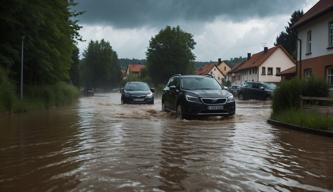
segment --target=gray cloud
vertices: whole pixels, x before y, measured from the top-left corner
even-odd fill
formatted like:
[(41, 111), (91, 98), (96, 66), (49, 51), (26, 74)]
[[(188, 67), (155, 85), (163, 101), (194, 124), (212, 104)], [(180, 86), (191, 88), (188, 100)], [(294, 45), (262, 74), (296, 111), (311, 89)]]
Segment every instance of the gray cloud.
[(79, 17), (80, 22), (86, 24), (106, 24), (114, 26), (118, 28), (129, 28), (143, 26), (159, 26), (168, 24), (172, 24), (179, 21), (184, 22), (208, 22), (213, 20), (217, 17), (222, 17), (228, 20), (235, 21), (239, 21), (258, 17), (268, 17), (287, 14), (290, 15), (293, 11), (301, 8), (305, 4), (307, 0), (76, 0), (78, 4), (76, 9), (86, 12)]

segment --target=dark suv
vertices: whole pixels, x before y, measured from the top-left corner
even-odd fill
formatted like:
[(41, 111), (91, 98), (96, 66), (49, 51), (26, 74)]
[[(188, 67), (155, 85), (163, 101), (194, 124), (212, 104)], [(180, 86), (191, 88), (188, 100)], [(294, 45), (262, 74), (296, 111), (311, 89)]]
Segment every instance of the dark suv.
[(241, 87), (238, 93), (238, 98), (242, 100), (251, 99), (264, 100), (272, 98), (274, 90), (275, 90), (276, 86), (275, 84), (266, 83), (258, 82), (245, 82)]
[(235, 101), (233, 95), (227, 91), (222, 89), (220, 84), (212, 77), (196, 75), (177, 75), (170, 78), (166, 86), (163, 91), (162, 100), (162, 111), (175, 111), (178, 119), (187, 118), (191, 116), (230, 116), (235, 114)]

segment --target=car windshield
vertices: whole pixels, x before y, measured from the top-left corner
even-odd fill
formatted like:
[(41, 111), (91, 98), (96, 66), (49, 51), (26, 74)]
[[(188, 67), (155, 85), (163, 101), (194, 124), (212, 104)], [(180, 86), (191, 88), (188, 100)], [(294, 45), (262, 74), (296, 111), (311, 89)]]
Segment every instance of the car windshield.
[(182, 79), (182, 88), (188, 90), (220, 90), (221, 88), (221, 87), (218, 82), (214, 79), (209, 77), (186, 77)]
[(264, 83), (263, 86), (264, 84), (265, 88), (272, 90), (275, 90), (276, 86), (275, 84), (269, 83)]
[(148, 85), (146, 83), (140, 82), (130, 82), (132, 83), (128, 83), (126, 84), (124, 89), (127, 91), (148, 91), (150, 90)]

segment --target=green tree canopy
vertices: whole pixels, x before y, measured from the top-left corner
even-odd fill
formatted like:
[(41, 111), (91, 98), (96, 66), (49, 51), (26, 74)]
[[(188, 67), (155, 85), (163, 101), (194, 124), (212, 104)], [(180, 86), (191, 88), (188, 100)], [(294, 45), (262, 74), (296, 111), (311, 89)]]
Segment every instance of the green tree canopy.
[(163, 29), (154, 37), (150, 41), (149, 47), (146, 53), (147, 57), (147, 61), (148, 73), (152, 80), (155, 85), (159, 84), (164, 83), (168, 80), (171, 75), (176, 74), (190, 74), (194, 72), (194, 61), (195, 57), (192, 51), (196, 43), (193, 39), (192, 34), (183, 31), (179, 26), (173, 27), (168, 26)]
[(83, 72), (83, 76), (85, 87), (109, 89), (110, 88), (119, 85), (121, 78), (121, 73), (119, 65), (117, 64), (118, 60), (117, 54), (112, 48), (109, 42), (103, 40), (99, 41), (90, 41), (88, 48), (84, 51)]
[(302, 10), (297, 10), (299, 11), (296, 11), (292, 14), (289, 23), (288, 21), (288, 26), (285, 27), (285, 31), (281, 32), (279, 36), (277, 37), (275, 45), (282, 45), (295, 59), (297, 56), (297, 32), (295, 28), (293, 28), (293, 26), (304, 14)]
[(69, 71), (71, 67), (73, 46), (76, 40), (79, 36), (78, 31), (80, 27), (73, 18), (80, 13), (70, 11), (73, 4), (68, 1), (60, 0), (44, 1), (46, 0), (33, 0), (29, 1), (15, 0), (2, 0), (0, 7), (0, 31), (1, 35), (0, 40), (0, 66), (10, 72), (11, 78), (15, 81), (19, 81), (20, 67), (21, 42), (23, 35), (25, 40), (24, 53), (24, 75), (26, 84), (51, 84), (60, 81), (65, 81), (69, 80)]

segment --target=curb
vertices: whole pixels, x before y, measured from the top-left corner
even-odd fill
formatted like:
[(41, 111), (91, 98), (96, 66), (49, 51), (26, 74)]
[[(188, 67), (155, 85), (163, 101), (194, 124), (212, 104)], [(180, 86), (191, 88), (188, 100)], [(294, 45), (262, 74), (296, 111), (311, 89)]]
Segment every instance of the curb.
[(301, 131), (318, 135), (324, 136), (333, 137), (333, 131), (317, 130), (318, 129), (307, 128), (292, 124), (284, 123), (276, 120), (270, 119), (268, 119), (267, 122), (272, 125), (279, 126), (287, 128), (296, 130)]

